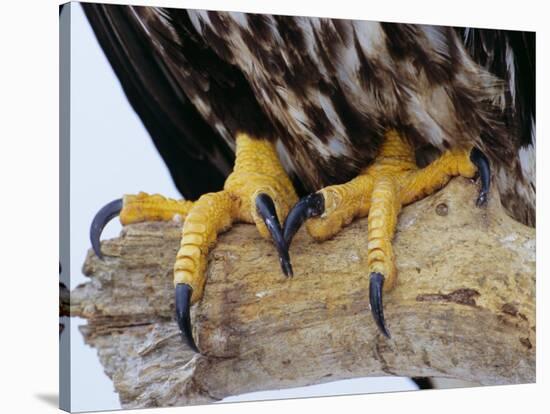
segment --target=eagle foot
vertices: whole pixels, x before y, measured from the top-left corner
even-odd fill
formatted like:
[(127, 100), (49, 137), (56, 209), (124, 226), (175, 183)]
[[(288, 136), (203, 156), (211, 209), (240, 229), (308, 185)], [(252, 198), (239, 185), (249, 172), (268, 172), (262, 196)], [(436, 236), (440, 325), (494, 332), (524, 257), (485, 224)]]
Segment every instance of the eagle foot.
[(178, 216), (184, 219), (181, 242), (174, 266), (174, 273), (176, 320), (185, 341), (194, 351), (199, 350), (193, 338), (190, 311), (191, 306), (202, 298), (206, 279), (205, 275), (209, 250), (215, 244), (218, 234), (229, 229), (236, 222), (254, 223), (262, 237), (272, 239), (277, 249), (283, 273), (289, 277), (293, 275), (288, 254), (288, 248), (279, 219), (284, 220), (290, 208), (298, 199), (291, 182), (282, 167), (273, 144), (265, 140), (254, 139), (245, 134), (238, 134), (236, 138), (237, 147), (234, 170), (228, 177), (222, 191), (202, 195), (197, 201), (174, 200), (158, 195), (139, 194), (126, 196), (110, 203), (101, 209), (93, 220), (90, 235), (94, 251), (101, 259), (100, 242), (101, 231), (109, 220), (118, 215), (123, 225), (145, 221), (168, 221)]
[(480, 188), (476, 203), (477, 207), (486, 204), (490, 183), (490, 170), (488, 161), (484, 154), (476, 148), (468, 150), (453, 150), (445, 152), (441, 157), (426, 167), (421, 169), (416, 165), (414, 150), (407, 141), (392, 130), (387, 133), (378, 156), (370, 166), (362, 170), (359, 176), (344, 184), (326, 187), (301, 199), (291, 210), (284, 225), (284, 237), (289, 248), (293, 237), (300, 227), (305, 222), (308, 233), (317, 241), (322, 241), (332, 237), (356, 218), (368, 216), (368, 229), (367, 262), (369, 277), (369, 302), (375, 322), (382, 334), (390, 338), (384, 319), (382, 293), (390, 291), (396, 283), (396, 270), (391, 242), (394, 236), (398, 215), (402, 206), (412, 203), (440, 189), (454, 176), (480, 177)]

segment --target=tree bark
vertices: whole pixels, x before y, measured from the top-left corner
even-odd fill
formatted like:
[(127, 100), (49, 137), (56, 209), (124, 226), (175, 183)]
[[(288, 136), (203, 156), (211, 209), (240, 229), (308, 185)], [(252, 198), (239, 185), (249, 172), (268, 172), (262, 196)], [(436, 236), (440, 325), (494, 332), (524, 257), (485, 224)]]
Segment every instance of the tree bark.
[(370, 315), (366, 267), (367, 219), (358, 219), (331, 240), (316, 244), (303, 229), (296, 235), (291, 248), (295, 277), (287, 280), (282, 274), (274, 246), (260, 237), (253, 225), (239, 224), (219, 237), (217, 246), (210, 252), (204, 298), (191, 310), (195, 339), (202, 354), (194, 354), (182, 343), (174, 317), (172, 270), (181, 235), (181, 223), (143, 223), (125, 227), (119, 238), (103, 242), (104, 262), (90, 251), (83, 268), (90, 281), (71, 292), (71, 314), (89, 320), (81, 330), (87, 343), (96, 348), (105, 370), (112, 379), (124, 407), (129, 408), (203, 403), (251, 391), (300, 386), (347, 378), (390, 375), (452, 377), (487, 385), (535, 382), (535, 230), (508, 218), (494, 192), (486, 209), (474, 207), (477, 185), (459, 177), (439, 192), (402, 210), (394, 243), (398, 277), (396, 288), (385, 295), (385, 318), (392, 336), (389, 340), (379, 333)]

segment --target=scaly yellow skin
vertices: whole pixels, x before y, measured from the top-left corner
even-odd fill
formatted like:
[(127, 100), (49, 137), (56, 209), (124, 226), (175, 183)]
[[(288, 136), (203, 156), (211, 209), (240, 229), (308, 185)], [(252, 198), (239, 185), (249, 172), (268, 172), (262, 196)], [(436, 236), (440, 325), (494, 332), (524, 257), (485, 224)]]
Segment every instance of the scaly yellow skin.
[(190, 285), (193, 291), (190, 303), (198, 302), (203, 294), (208, 253), (215, 243), (218, 234), (229, 229), (234, 222), (254, 223), (263, 237), (270, 238), (270, 234), (262, 219), (257, 213), (255, 201), (258, 194), (265, 193), (272, 198), (280, 221), (283, 222), (290, 209), (298, 199), (292, 184), (282, 167), (273, 144), (265, 140), (254, 139), (246, 134), (241, 133), (236, 136), (236, 159), (234, 169), (225, 182), (224, 189), (220, 192), (204, 194), (196, 202), (170, 199), (157, 195), (149, 195), (142, 193), (135, 195), (126, 195), (123, 200), (123, 208), (120, 214), (122, 225), (144, 221), (160, 221), (171, 220), (177, 215), (184, 219), (181, 242), (174, 266), (174, 284), (183, 283)]
[(147, 221), (168, 221), (174, 219), (179, 216), (182, 220), (186, 217), (193, 205), (193, 201), (170, 199), (158, 194), (151, 195), (141, 192), (135, 195), (124, 195), (123, 200), (123, 208), (120, 213), (119, 217), (121, 224), (125, 225)]
[(428, 195), (441, 188), (454, 176), (474, 177), (477, 169), (470, 159), (468, 150), (458, 150), (448, 151), (427, 167), (420, 169), (416, 166), (414, 149), (393, 130), (387, 133), (379, 154), (373, 164), (363, 170), (359, 176), (345, 184), (326, 187), (319, 191), (323, 195), (325, 202), (325, 211), (320, 217), (308, 219), (306, 226), (309, 233), (314, 239), (321, 241), (332, 237), (355, 218), (368, 216), (368, 245), (367, 250), (368, 274), (376, 271), (385, 276), (384, 291), (390, 290), (395, 284), (396, 272), (391, 242), (394, 234), (401, 206), (411, 203)]
[[(265, 193), (272, 198), (281, 224), (298, 198), (290, 180), (281, 165), (273, 144), (267, 141), (254, 139), (245, 134), (238, 134), (236, 138), (237, 151), (234, 169), (227, 179), (221, 192), (204, 194), (196, 202), (169, 199), (157, 194), (153, 195), (142, 193), (124, 196), (124, 202), (120, 217), (122, 225), (144, 221), (161, 221), (170, 220), (177, 216), (185, 219), (180, 247), (174, 267), (174, 284), (186, 283), (193, 289), (191, 304), (202, 298), (208, 253), (216, 241), (218, 234), (229, 229), (234, 221), (254, 223), (263, 237), (270, 238), (269, 232), (256, 210), (255, 201), (258, 194)], [(355, 218), (368, 216), (368, 244), (367, 249), (368, 273), (376, 272), (385, 276), (384, 291), (390, 290), (395, 284), (396, 272), (391, 244), (401, 206), (411, 203), (432, 193), (443, 186), (454, 176), (473, 177), (477, 170), (469, 158), (469, 150), (458, 150), (448, 151), (427, 167), (419, 169), (415, 163), (414, 149), (393, 130), (387, 133), (376, 160), (357, 177), (345, 184), (326, 187), (319, 191), (324, 197), (325, 210), (321, 217), (309, 219), (306, 224), (309, 234), (315, 239), (320, 241), (332, 237)]]

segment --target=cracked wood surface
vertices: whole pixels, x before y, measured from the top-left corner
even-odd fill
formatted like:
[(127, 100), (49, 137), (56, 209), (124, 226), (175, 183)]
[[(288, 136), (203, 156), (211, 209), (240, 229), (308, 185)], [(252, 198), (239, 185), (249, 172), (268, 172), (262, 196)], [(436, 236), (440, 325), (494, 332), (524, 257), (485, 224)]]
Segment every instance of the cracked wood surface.
[(241, 224), (220, 236), (216, 247), (210, 252), (204, 298), (192, 309), (195, 339), (203, 355), (194, 354), (181, 342), (174, 316), (172, 269), (180, 239), (181, 223), (143, 223), (125, 227), (119, 238), (103, 242), (104, 262), (89, 252), (83, 270), (91, 281), (71, 291), (71, 314), (89, 320), (81, 329), (87, 343), (96, 348), (106, 373), (112, 378), (124, 408), (205, 403), (246, 392), (300, 386), (347, 378), (390, 375), (452, 377), (483, 384), (505, 384), (535, 382), (535, 231), (506, 216), (493, 192), (486, 210), (474, 207), (477, 185), (459, 177), (438, 193), (403, 209), (394, 243), (398, 273), (397, 287), (385, 295), (385, 316), (392, 338), (388, 340), (378, 332), (370, 314), (366, 268), (367, 219), (357, 220), (331, 240), (316, 244), (303, 229), (297, 234), (291, 248), (295, 277), (288, 280), (282, 275), (274, 246), (259, 236), (254, 226)]

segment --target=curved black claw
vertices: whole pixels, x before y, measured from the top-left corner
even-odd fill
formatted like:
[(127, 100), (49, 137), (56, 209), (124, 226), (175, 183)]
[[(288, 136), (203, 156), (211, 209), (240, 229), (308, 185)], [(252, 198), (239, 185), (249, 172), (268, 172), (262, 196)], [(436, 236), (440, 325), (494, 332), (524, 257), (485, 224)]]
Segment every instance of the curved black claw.
[(473, 148), (470, 154), (470, 159), (477, 168), (480, 179), (480, 189), (478, 197), (476, 201), (476, 206), (480, 207), (486, 204), (487, 202), (490, 186), (491, 177), (490, 166), (489, 161), (483, 152), (476, 148)]
[(304, 197), (292, 208), (287, 217), (284, 226), (284, 238), (289, 247), (293, 237), (305, 221), (309, 218), (321, 215), (325, 211), (324, 198), (321, 193), (313, 193)]
[(388, 338), (390, 338), (390, 335), (385, 325), (383, 309), (382, 291), (385, 277), (380, 273), (376, 272), (372, 272), (370, 275), (369, 288), (369, 297), (372, 315), (378, 327), (383, 334)]
[(101, 252), (100, 241), (101, 232), (109, 221), (113, 218), (119, 214), (122, 209), (123, 203), (122, 199), (117, 199), (107, 204), (99, 210), (93, 219), (90, 230), (90, 238), (93, 249), (97, 256), (101, 259), (103, 259), (103, 256)]
[(288, 246), (283, 236), (283, 231), (276, 213), (276, 208), (270, 196), (264, 193), (260, 193), (256, 198), (256, 208), (258, 213), (262, 218), (272, 237), (278, 252), (282, 270), (286, 277), (291, 277), (293, 274), (288, 251)]
[(183, 283), (177, 283), (175, 291), (175, 297), (176, 319), (182, 335), (182, 338), (192, 350), (198, 353), (198, 349), (193, 339), (190, 318), (190, 302), (192, 293), (192, 289), (190, 285)]

